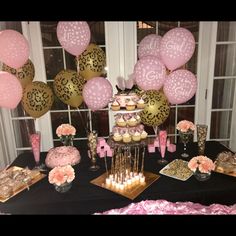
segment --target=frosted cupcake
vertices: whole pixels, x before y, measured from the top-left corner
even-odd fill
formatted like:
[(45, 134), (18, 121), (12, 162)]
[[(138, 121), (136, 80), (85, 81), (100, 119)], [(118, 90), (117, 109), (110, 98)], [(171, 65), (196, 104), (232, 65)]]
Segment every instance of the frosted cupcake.
[(116, 100), (112, 103), (111, 108), (113, 111), (116, 111), (120, 110), (120, 105)]
[(141, 118), (140, 115), (137, 114), (135, 117), (135, 118), (137, 121), (137, 123), (140, 123), (141, 122)]
[(138, 110), (139, 109), (143, 109), (145, 107), (145, 103), (143, 99), (142, 98), (138, 100), (137, 105)]
[(132, 137), (133, 141), (140, 141), (141, 140), (141, 136), (139, 132), (136, 131)]
[(122, 139), (123, 137), (123, 142), (126, 143), (127, 143), (131, 142), (131, 138), (130, 134), (126, 132), (123, 136)]
[(124, 119), (122, 118), (124, 117), (121, 117), (116, 120), (116, 124), (119, 126), (124, 127), (126, 126), (126, 123)]
[(141, 134), (141, 139), (146, 139), (148, 135), (146, 131), (143, 130)]
[(122, 135), (117, 132), (115, 133), (114, 133), (113, 137), (114, 141), (118, 142), (122, 141)]
[(130, 110), (129, 111), (135, 110), (136, 104), (133, 100), (129, 100), (129, 101), (126, 105), (126, 110)]
[(136, 126), (137, 124), (137, 120), (133, 117), (129, 119), (127, 123), (128, 123), (129, 126)]

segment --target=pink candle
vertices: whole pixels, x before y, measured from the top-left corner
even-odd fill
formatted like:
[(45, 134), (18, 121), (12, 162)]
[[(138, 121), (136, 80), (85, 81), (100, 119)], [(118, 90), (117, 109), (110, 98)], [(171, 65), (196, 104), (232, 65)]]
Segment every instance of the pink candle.
[(163, 130), (162, 129), (159, 133), (160, 150), (160, 151), (162, 158), (164, 158), (166, 149), (167, 135), (167, 131)]

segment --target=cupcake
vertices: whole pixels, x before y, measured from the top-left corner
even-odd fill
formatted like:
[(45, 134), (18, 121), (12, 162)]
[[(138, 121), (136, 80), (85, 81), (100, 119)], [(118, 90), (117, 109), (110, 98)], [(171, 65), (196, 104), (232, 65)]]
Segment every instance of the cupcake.
[(111, 108), (113, 111), (116, 111), (120, 110), (120, 105), (116, 100), (112, 103)]
[(122, 139), (123, 137), (123, 142), (126, 143), (127, 143), (131, 142), (131, 138), (130, 134), (126, 132), (123, 136)]
[(133, 100), (129, 100), (127, 104), (126, 105), (126, 110), (133, 111), (131, 110), (135, 110), (136, 104)]
[(124, 119), (122, 118), (124, 117), (121, 117), (116, 120), (116, 124), (119, 126), (124, 127), (126, 126), (126, 123)]
[(141, 118), (140, 115), (137, 114), (135, 117), (135, 118), (137, 121), (137, 123), (140, 123), (141, 122)]
[(138, 100), (137, 105), (138, 110), (139, 109), (143, 109), (145, 107), (145, 103), (143, 99), (142, 98)]
[(127, 121), (127, 124), (130, 126), (136, 126), (137, 124), (137, 120), (133, 117)]
[(141, 139), (146, 139), (148, 134), (147, 133), (147, 132), (143, 130), (141, 134)]
[(121, 133), (120, 135), (117, 131), (116, 133), (114, 133), (113, 137), (114, 141), (118, 142), (122, 141), (122, 138)]
[(133, 141), (140, 141), (141, 140), (141, 136), (139, 132), (136, 131), (132, 137)]

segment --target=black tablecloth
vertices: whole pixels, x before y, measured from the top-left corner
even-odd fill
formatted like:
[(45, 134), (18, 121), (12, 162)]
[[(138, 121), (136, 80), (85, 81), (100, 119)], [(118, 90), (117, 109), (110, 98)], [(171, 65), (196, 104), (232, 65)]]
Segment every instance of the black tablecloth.
[[(0, 203), (0, 213), (21, 214), (92, 214), (96, 212), (101, 212), (115, 208), (119, 208), (124, 207), (133, 202), (138, 202), (144, 200), (150, 200), (163, 199), (174, 202), (179, 201), (190, 201), (207, 205), (215, 203), (230, 205), (236, 203), (236, 178), (222, 174), (213, 172), (210, 179), (204, 182), (200, 182), (193, 177), (185, 181), (177, 180), (166, 176), (162, 176), (149, 187), (133, 201), (117, 194), (89, 183), (92, 180), (105, 172), (105, 168), (104, 159), (99, 159), (98, 163), (101, 167), (98, 171), (94, 172), (89, 171), (90, 161), (87, 155), (87, 150), (80, 149), (81, 161), (78, 165), (74, 166), (76, 177), (70, 190), (66, 193), (60, 193), (56, 192), (53, 185), (48, 182), (48, 178), (46, 177), (37, 183), (31, 186), (29, 191), (25, 190), (10, 199), (4, 203)], [(156, 161), (161, 158), (158, 152), (151, 154), (146, 153), (145, 160), (145, 170), (158, 174), (162, 167)], [(206, 155), (214, 160), (218, 153), (229, 149), (214, 140), (206, 143)], [(25, 153), (18, 156), (12, 165), (16, 166), (32, 168), (34, 164), (32, 153)], [(168, 162), (180, 157), (180, 154), (183, 149), (183, 144), (178, 144), (176, 153), (170, 153), (168, 151), (166, 155)], [(190, 158), (197, 155), (197, 143), (188, 144), (188, 151), (190, 154)], [(43, 162), (47, 153), (41, 153), (41, 161)]]

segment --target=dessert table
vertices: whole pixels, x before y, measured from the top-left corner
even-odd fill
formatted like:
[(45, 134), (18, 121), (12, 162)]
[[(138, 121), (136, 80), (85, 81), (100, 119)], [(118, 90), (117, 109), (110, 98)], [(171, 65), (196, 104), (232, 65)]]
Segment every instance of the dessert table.
[[(215, 203), (227, 205), (232, 205), (236, 203), (236, 177), (229, 176), (219, 173), (213, 172), (209, 180), (202, 182), (196, 180), (194, 176), (190, 177), (187, 181), (182, 181), (162, 175), (150, 186), (146, 189), (135, 199), (131, 200), (106, 189), (97, 186), (90, 183), (90, 181), (96, 178), (105, 172), (105, 168), (104, 159), (98, 159), (98, 163), (101, 168), (96, 172), (89, 171), (90, 161), (88, 157), (86, 148), (79, 150), (81, 155), (81, 162), (74, 166), (76, 176), (71, 189), (65, 193), (60, 193), (55, 190), (53, 185), (48, 182), (47, 176), (27, 189), (14, 196), (4, 203), (0, 203), (0, 213), (7, 214), (92, 214), (107, 211), (111, 209), (125, 207), (130, 204), (139, 202), (145, 200), (166, 200), (172, 202), (179, 202), (190, 201), (194, 203), (199, 203), (205, 205), (209, 205)], [(146, 151), (144, 170), (157, 174), (163, 167), (156, 162), (161, 158), (159, 152), (149, 154)], [(205, 154), (213, 160), (216, 158), (217, 154), (228, 149), (217, 141), (207, 141)], [(33, 168), (34, 164), (33, 154), (29, 152), (18, 156), (12, 164), (12, 166), (26, 167)], [(172, 153), (166, 152), (166, 159), (170, 162), (175, 159), (181, 159), (180, 155), (183, 149), (183, 144), (178, 144), (176, 152)], [(197, 155), (197, 143), (189, 143), (187, 149), (190, 155), (190, 158)], [(47, 153), (41, 152), (41, 162), (44, 162)]]

